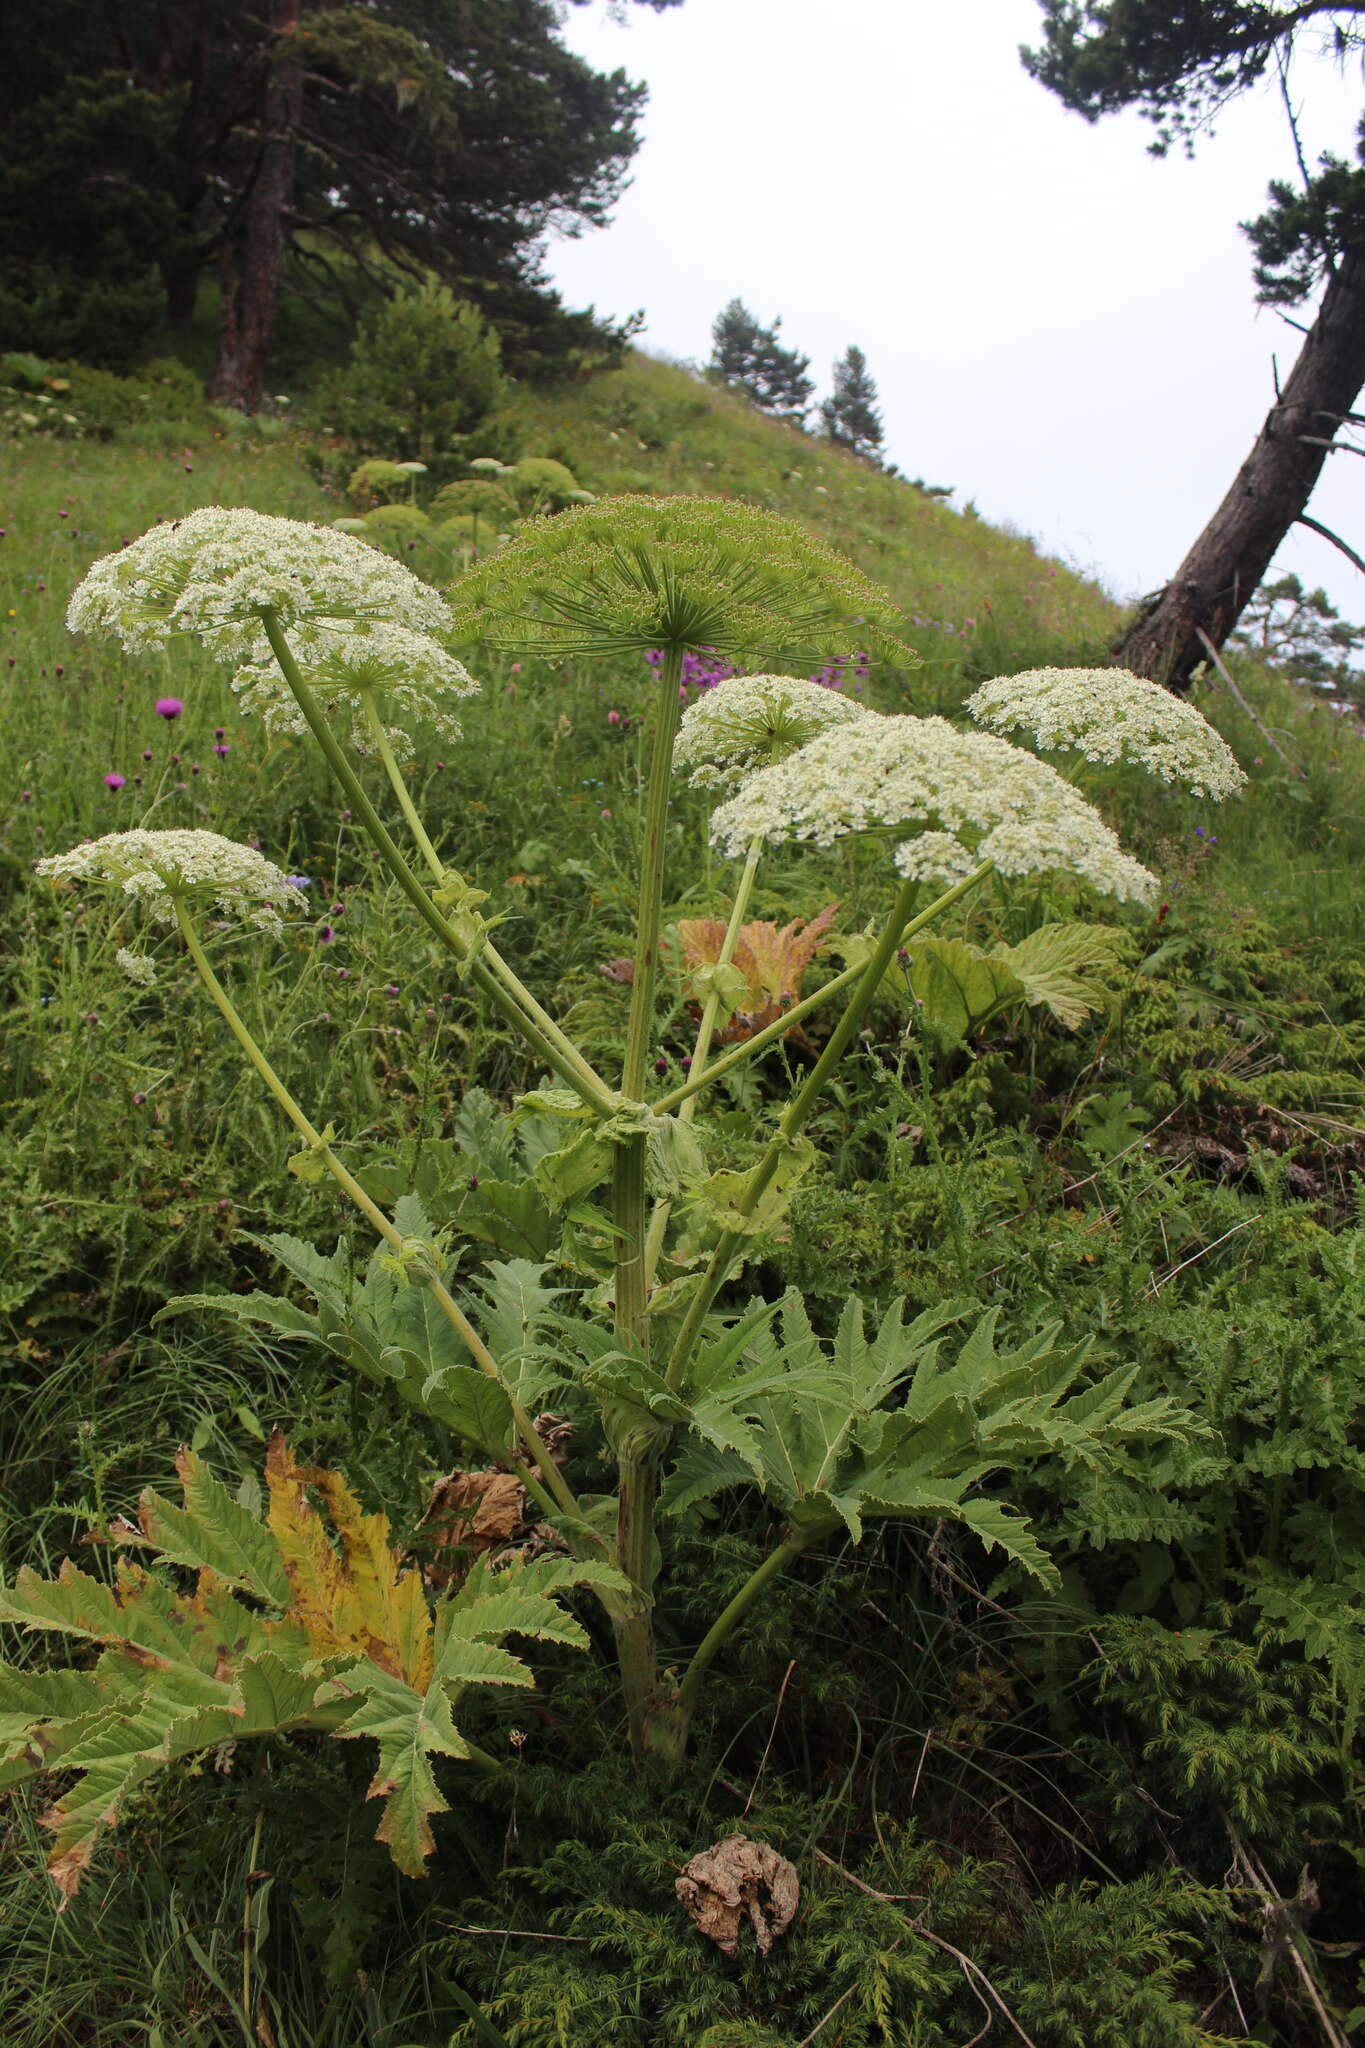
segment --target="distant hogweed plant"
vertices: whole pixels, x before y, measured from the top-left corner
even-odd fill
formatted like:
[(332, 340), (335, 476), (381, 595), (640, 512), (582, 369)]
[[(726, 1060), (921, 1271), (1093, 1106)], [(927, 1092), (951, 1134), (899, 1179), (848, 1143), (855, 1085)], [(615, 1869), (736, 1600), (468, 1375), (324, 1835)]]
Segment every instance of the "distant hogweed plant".
[[(79, 1777), (54, 1808), (54, 1875), (68, 1895), (132, 1788), (173, 1760), (248, 1735), (303, 1728), (377, 1743), (381, 1833), (403, 1870), (421, 1869), (443, 1801), (435, 1768), (499, 1770), (470, 1734), (485, 1689), (529, 1682), (507, 1636), (585, 1645), (584, 1629), (559, 1603), (576, 1587), (596, 1598), (615, 1641), (631, 1748), (666, 1765), (682, 1758), (707, 1672), (776, 1575), (811, 1546), (895, 1515), (954, 1522), (1029, 1575), (1056, 1577), (1039, 1537), (1002, 1489), (1010, 1473), (1040, 1457), (1101, 1468), (1125, 1443), (1185, 1431), (1190, 1419), (1164, 1402), (1129, 1405), (1133, 1369), (1099, 1371), (1055, 1328), (1002, 1348), (994, 1314), (947, 1302), (910, 1321), (895, 1303), (873, 1323), (852, 1297), (829, 1341), (814, 1333), (799, 1293), (720, 1311), (720, 1292), (773, 1235), (814, 1155), (805, 1126), (900, 952), (917, 983), (975, 950), (927, 930), (990, 878), (1060, 871), (1120, 900), (1149, 901), (1156, 883), (1064, 776), (1003, 738), (916, 716), (881, 716), (829, 687), (837, 645), (911, 665), (886, 594), (795, 525), (737, 504), (603, 500), (534, 524), (443, 598), (351, 536), (246, 512), (198, 511), (95, 565), (71, 603), (71, 624), (151, 651), (191, 632), (234, 668), (244, 708), (312, 737), (415, 917), (549, 1075), (516, 1105), (499, 1175), (473, 1181), (461, 1217), (500, 1257), (468, 1283), (415, 1189), (381, 1205), (344, 1162), (333, 1127), (292, 1095), (242, 1018), (208, 954), (217, 918), (276, 935), (308, 885), (251, 849), (198, 831), (116, 833), (38, 864), (55, 883), (107, 884), (128, 912), (175, 930), (226, 1027), (300, 1141), (291, 1170), (341, 1187), (375, 1234), (364, 1270), (287, 1237), (271, 1242), (316, 1309), (260, 1292), (208, 1304), (285, 1342), (311, 1341), (458, 1438), (523, 1495), (541, 1547), (426, 1583), (334, 1474), (296, 1466), (281, 1437), (271, 1447), (265, 1520), (182, 1453), (180, 1506), (151, 1493), (119, 1540), (148, 1554), (106, 1583), (68, 1567), (0, 1590), (0, 1619), (97, 1649), (91, 1669), (0, 1666), (0, 1785), (58, 1767)], [(417, 719), (439, 724), (475, 687), (452, 647), (480, 642), (519, 652), (658, 655), (621, 1074), (604, 1076), (498, 952), (484, 892), (445, 863), (405, 783), (393, 742)], [(987, 721), (1078, 752), (1112, 747), (1213, 796), (1235, 786), (1236, 765), (1198, 715), (1133, 677), (1048, 672), (984, 686), (973, 708)], [(665, 834), (673, 784), (684, 778), (714, 797), (713, 843), (742, 864), (726, 925), (692, 936), (688, 986), (702, 1013), (684, 1081), (652, 1086)], [(744, 924), (765, 849), (788, 839), (826, 846), (855, 833), (885, 843), (889, 907), (843, 971), (794, 1001), (823, 931)], [(734, 1489), (758, 1490), (776, 1514), (772, 1547), (687, 1659), (654, 1643), (660, 1521)], [(829, 1034), (745, 1172), (719, 1165), (702, 1095), (820, 1009)], [(1081, 961), (1097, 957), (1096, 926), (1053, 925), (979, 962), (990, 1000), (1045, 1000), (1063, 1019), (1085, 1014)], [(703, 659), (750, 664), (682, 710), (684, 665)], [(395, 811), (391, 827), (357, 773), (354, 748), (377, 755)], [(778, 1015), (728, 1028), (775, 973)], [(150, 986), (153, 955), (121, 947), (123, 970)], [(603, 1448), (616, 1465), (615, 1499), (596, 1497)], [(815, 662), (819, 681), (779, 672)]]

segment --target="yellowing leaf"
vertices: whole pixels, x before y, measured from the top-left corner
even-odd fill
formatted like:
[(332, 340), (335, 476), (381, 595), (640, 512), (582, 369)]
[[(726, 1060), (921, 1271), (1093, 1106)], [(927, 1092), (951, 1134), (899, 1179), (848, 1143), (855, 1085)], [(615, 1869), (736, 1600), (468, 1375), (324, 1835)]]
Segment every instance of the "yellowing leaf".
[[(387, 1517), (365, 1514), (341, 1474), (298, 1464), (280, 1432), (274, 1433), (267, 1451), (268, 1523), (277, 1544), (292, 1596), (286, 1618), (300, 1626), (319, 1656), (357, 1653), (404, 1681), (426, 1686), (431, 1668), (431, 1624), (418, 1572), (400, 1572), (397, 1558), (390, 1548)], [(337, 1553), (309, 1497), (310, 1487), (322, 1495), (342, 1549)]]

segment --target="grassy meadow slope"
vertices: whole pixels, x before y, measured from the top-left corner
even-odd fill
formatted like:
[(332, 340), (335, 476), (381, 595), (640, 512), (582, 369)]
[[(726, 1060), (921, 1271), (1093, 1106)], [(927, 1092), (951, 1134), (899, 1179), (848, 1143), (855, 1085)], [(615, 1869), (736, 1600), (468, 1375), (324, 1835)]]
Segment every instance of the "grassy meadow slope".
[[(1139, 1371), (1134, 1398), (1172, 1396), (1197, 1412), (1201, 1448), (1111, 1499), (1072, 1474), (1040, 1470), (1027, 1506), (1058, 1547), (1067, 1594), (1012, 1615), (983, 1552), (945, 1549), (918, 1527), (803, 1568), (720, 1678), (697, 1771), (666, 1797), (593, 1760), (592, 1731), (617, 1713), (609, 1683), (550, 1659), (513, 1808), (482, 1792), (440, 1825), (440, 1871), (425, 1888), (395, 1881), (375, 1843), (362, 1763), (283, 1745), (133, 1802), (125, 1838), (58, 1923), (39, 1879), (42, 1828), (18, 1803), (0, 1815), (0, 2037), (8, 2048), (203, 2048), (276, 2038), (282, 2048), (705, 2044), (710, 2048), (969, 2040), (985, 2017), (952, 1954), (971, 1953), (1038, 2048), (1207, 2048), (1254, 2038), (1284, 2048), (1319, 2039), (1288, 1974), (1258, 2020), (1259, 1920), (1222, 1881), (1234, 1826), (1291, 1890), (1305, 1860), (1323, 1884), (1321, 1969), (1342, 2014), (1350, 2009), (1365, 1790), (1356, 1742), (1365, 1648), (1358, 1603), (1359, 1451), (1349, 1437), (1365, 1395), (1365, 1247), (1357, 1196), (1365, 1143), (1365, 969), (1359, 946), (1365, 755), (1360, 736), (1282, 678), (1239, 658), (1234, 669), (1259, 723), (1220, 685), (1198, 695), (1249, 771), (1247, 792), (1221, 811), (1118, 773), (1097, 794), (1126, 843), (1164, 877), (1158, 913), (1117, 910), (1064, 884), (983, 895), (956, 929), (985, 943), (1072, 916), (1120, 928), (1122, 968), (1096, 1012), (1072, 1030), (1033, 1010), (939, 1048), (909, 1030), (910, 1000), (887, 1001), (812, 1128), (822, 1158), (753, 1284), (804, 1287), (818, 1317), (843, 1295), (977, 1298), (1020, 1332), (1057, 1317)], [(310, 879), (309, 912), (284, 947), (222, 936), (221, 968), (281, 1072), (356, 1165), (413, 1165), (421, 1130), (465, 1186), (471, 1083), (504, 1100), (535, 1075), (407, 920), (310, 748), (242, 721), (224, 675), (196, 649), (144, 660), (65, 632), (66, 598), (89, 563), (154, 523), (215, 502), (327, 522), (352, 459), (304, 430), (236, 431), (207, 417), (189, 438), (0, 442), (0, 1472), (0, 1569), (107, 1555), (102, 1532), (188, 1441), (248, 1489), (273, 1425), (413, 1527), (434, 1474), (460, 1457), (318, 1351), (250, 1341), (207, 1314), (155, 1320), (176, 1293), (280, 1282), (256, 1235), (285, 1228), (324, 1246), (354, 1227), (334, 1199), (288, 1172), (289, 1139), (170, 951), (150, 990), (119, 975), (108, 907), (34, 881), (34, 857), (136, 822), (218, 829)], [(892, 591), (924, 664), (867, 682), (877, 708), (950, 712), (988, 674), (1100, 659), (1118, 615), (1106, 595), (1032, 545), (768, 419), (681, 369), (638, 355), (585, 384), (517, 394), (524, 452), (560, 458), (590, 491), (734, 495), (807, 523)], [(490, 892), (508, 957), (604, 1059), (619, 1045), (625, 998), (609, 974), (629, 924), (649, 676), (643, 664), (521, 663), (485, 660), (460, 740), (418, 750), (413, 779), (443, 852)], [(801, 1859), (808, 1915), (772, 1965), (699, 1969), (671, 1887), (687, 1853), (739, 1823)], [(782, 923), (837, 903), (836, 932), (854, 934), (885, 898), (874, 857), (792, 850), (764, 867), (752, 914)], [(683, 1530), (664, 1638), (692, 1642), (760, 1555), (766, 1532), (741, 1514)], [(723, 908), (731, 872), (706, 855), (699, 802), (684, 793), (672, 829), (669, 918)], [(715, 1119), (737, 1165), (780, 1088), (781, 1072), (735, 1087)], [(658, 1061), (675, 1072), (693, 1030), (676, 980), (658, 1021)], [(939, 1948), (914, 1943), (897, 1899), (931, 1897)], [(468, 1991), (505, 2031), (470, 2029)]]

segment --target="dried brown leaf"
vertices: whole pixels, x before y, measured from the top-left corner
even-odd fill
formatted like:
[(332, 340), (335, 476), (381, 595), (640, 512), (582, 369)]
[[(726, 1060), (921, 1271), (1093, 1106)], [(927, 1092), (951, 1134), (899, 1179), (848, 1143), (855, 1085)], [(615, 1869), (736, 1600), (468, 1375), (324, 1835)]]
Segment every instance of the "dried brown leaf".
[[(798, 918), (780, 928), (768, 921), (755, 921), (739, 928), (731, 964), (746, 978), (747, 990), (733, 1016), (717, 1036), (719, 1043), (744, 1040), (775, 1021), (799, 1000), (802, 983), (816, 952), (820, 949), (840, 905), (831, 903), (809, 922)], [(676, 928), (685, 968), (694, 969), (718, 963), (727, 927), (718, 919), (682, 919)]]
[(746, 1917), (753, 1928), (761, 1955), (768, 1955), (775, 1940), (787, 1932), (798, 1910), (800, 1895), (799, 1880), (793, 1864), (767, 1845), (737, 1834), (696, 1855), (688, 1862), (674, 1887), (681, 1904), (701, 1932), (731, 1958), (737, 1955), (742, 1920)]

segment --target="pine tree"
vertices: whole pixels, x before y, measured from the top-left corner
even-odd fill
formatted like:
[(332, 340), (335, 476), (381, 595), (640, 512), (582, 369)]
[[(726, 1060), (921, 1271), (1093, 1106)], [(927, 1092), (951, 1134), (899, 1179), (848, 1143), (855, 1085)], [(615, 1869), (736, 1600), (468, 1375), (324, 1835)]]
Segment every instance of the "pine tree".
[(807, 374), (810, 358), (782, 347), (778, 339), (779, 317), (768, 327), (763, 327), (737, 297), (726, 306), (712, 326), (713, 353), (707, 372), (713, 379), (744, 393), (757, 408), (800, 425), (804, 421), (815, 386)]
[[(1305, 166), (1292, 110), (1289, 117), (1304, 189), (1272, 182), (1268, 211), (1244, 227), (1254, 247), (1257, 295), (1261, 303), (1297, 307), (1320, 288), (1322, 295), (1305, 341), (1241, 470), (1167, 585), (1148, 599), (1113, 649), (1125, 667), (1183, 689), (1211, 646), (1226, 642), (1286, 534), (1297, 521), (1326, 533), (1304, 510), (1330, 451), (1351, 446), (1336, 437), (1353, 419), (1365, 381), (1365, 121), (1353, 165), (1326, 154), (1314, 173)], [(1152, 153), (1161, 156), (1178, 142), (1189, 151), (1227, 101), (1276, 69), (1288, 103), (1287, 71), (1299, 35), (1314, 24), (1338, 63), (1365, 48), (1365, 6), (1312, 0), (1281, 6), (1246, 0), (1043, 0), (1043, 44), (1021, 56), (1036, 80), (1089, 120), (1134, 106), (1157, 128)], [(1136, 278), (1134, 290), (1160, 288), (1160, 279)]]
[(858, 346), (850, 344), (842, 358), (833, 367), (833, 394), (820, 405), (820, 416), (825, 432), (831, 440), (863, 459), (878, 462), (883, 441), (883, 421), (876, 405), (877, 387), (867, 368), (866, 358)]
[(562, 312), (539, 263), (544, 233), (604, 224), (624, 184), (646, 91), (620, 71), (599, 73), (566, 46), (555, 0), (364, 0), (123, 0), (114, 8), (90, 8), (81, 0), (12, 0), (0, 13), (0, 114), (15, 145), (0, 159), (0, 347), (83, 348), (110, 358), (130, 350), (156, 322), (158, 289), (171, 325), (188, 323), (202, 279), (217, 273), (221, 324), (213, 394), (245, 411), (258, 404), (283, 296), (341, 297), (361, 274), (387, 293), (397, 278), (436, 277), (498, 324), (509, 362), (619, 343), (622, 333)]

